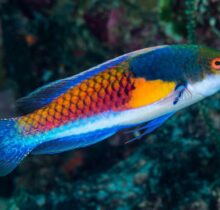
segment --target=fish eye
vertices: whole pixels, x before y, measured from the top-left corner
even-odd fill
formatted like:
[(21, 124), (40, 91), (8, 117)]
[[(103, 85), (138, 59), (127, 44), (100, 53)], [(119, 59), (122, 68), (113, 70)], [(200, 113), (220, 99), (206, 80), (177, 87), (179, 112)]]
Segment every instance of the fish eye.
[(216, 70), (220, 70), (220, 58), (216, 58), (214, 59), (213, 59), (211, 63), (211, 67)]

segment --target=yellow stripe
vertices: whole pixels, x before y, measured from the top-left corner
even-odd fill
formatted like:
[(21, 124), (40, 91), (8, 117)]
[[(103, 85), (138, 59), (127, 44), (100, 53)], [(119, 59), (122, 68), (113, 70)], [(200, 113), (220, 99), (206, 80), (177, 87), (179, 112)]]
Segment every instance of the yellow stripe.
[(128, 107), (131, 108), (137, 108), (143, 106), (147, 106), (145, 105), (151, 104), (160, 100), (164, 98), (174, 91), (176, 84), (175, 82), (165, 82), (161, 80), (158, 80), (148, 81), (143, 78), (137, 78), (134, 83), (135, 87), (131, 94), (131, 99), (128, 104)]

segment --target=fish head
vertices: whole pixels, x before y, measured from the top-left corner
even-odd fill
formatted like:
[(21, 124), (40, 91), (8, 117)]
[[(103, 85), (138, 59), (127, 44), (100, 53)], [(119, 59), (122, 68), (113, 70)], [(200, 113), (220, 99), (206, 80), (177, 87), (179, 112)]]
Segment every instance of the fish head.
[(148, 48), (145, 50), (143, 50), (135, 56), (134, 56), (130, 63), (130, 68), (137, 78), (144, 78), (148, 81), (161, 81), (167, 84), (175, 83), (176, 85), (187, 84), (191, 89), (191, 91), (197, 92), (205, 97), (213, 94), (220, 90), (220, 52), (214, 49), (209, 48), (204, 46), (196, 45), (169, 45), (153, 48)]
[(169, 45), (165, 46), (161, 46), (153, 48), (147, 48), (132, 54), (131, 59), (129, 63), (129, 67), (135, 78), (135, 88), (132, 92), (132, 96), (128, 107), (136, 108), (146, 106), (150, 104), (165, 102), (164, 107), (170, 107), (169, 111), (178, 110), (191, 105), (209, 96), (214, 94), (220, 90), (220, 52), (214, 49), (211, 49), (207, 47), (198, 45)]
[(205, 47), (200, 47), (199, 50), (197, 59), (194, 65), (196, 65), (199, 70), (196, 80), (189, 80), (195, 92), (197, 92), (201, 94), (205, 97), (209, 96), (214, 94), (220, 90), (220, 51), (213, 49)]

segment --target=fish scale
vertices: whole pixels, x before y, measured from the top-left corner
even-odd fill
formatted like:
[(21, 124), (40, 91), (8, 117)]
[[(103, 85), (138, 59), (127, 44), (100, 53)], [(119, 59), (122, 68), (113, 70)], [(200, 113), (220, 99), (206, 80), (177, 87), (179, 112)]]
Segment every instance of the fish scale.
[(70, 89), (65, 93), (60, 96), (47, 106), (23, 117), (19, 119), (18, 123), (21, 128), (21, 132), (26, 135), (30, 135), (42, 132), (45, 132), (54, 128), (65, 124), (72, 121), (91, 116), (95, 115), (95, 114), (107, 111), (110, 109), (116, 111), (123, 110), (130, 98), (130, 94), (132, 89), (134, 89), (134, 80), (132, 83), (132, 74), (126, 68), (122, 68), (126, 64), (122, 64), (116, 68), (111, 68), (91, 78), (86, 80), (78, 85)]

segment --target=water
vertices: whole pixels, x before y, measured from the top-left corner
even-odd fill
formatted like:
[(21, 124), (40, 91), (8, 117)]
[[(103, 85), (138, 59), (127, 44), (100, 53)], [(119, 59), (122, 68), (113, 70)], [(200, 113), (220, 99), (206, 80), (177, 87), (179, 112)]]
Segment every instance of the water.
[[(89, 147), (56, 155), (30, 156), (10, 175), (0, 178), (0, 210), (73, 210), (95, 209), (106, 210), (191, 210), (219, 210), (220, 186), (220, 133), (220, 95), (216, 94), (200, 103), (179, 112), (155, 132), (131, 144), (123, 144), (135, 135), (121, 132), (105, 141)], [(108, 2), (87, 0), (82, 2), (69, 0), (61, 1), (46, 0), (34, 1), (0, 1), (0, 111), (2, 118), (16, 115), (15, 99), (24, 96), (36, 88), (60, 78), (75, 74), (101, 63), (109, 59), (134, 50), (162, 44), (170, 44), (191, 43), (195, 37), (197, 42), (220, 50), (220, 44), (218, 32), (220, 5), (219, 1), (199, 1), (187, 0), (188, 4), (176, 0), (140, 1), (118, 1)], [(186, 5), (195, 5), (195, 7), (190, 8)], [(211, 19), (213, 24), (208, 24)]]

